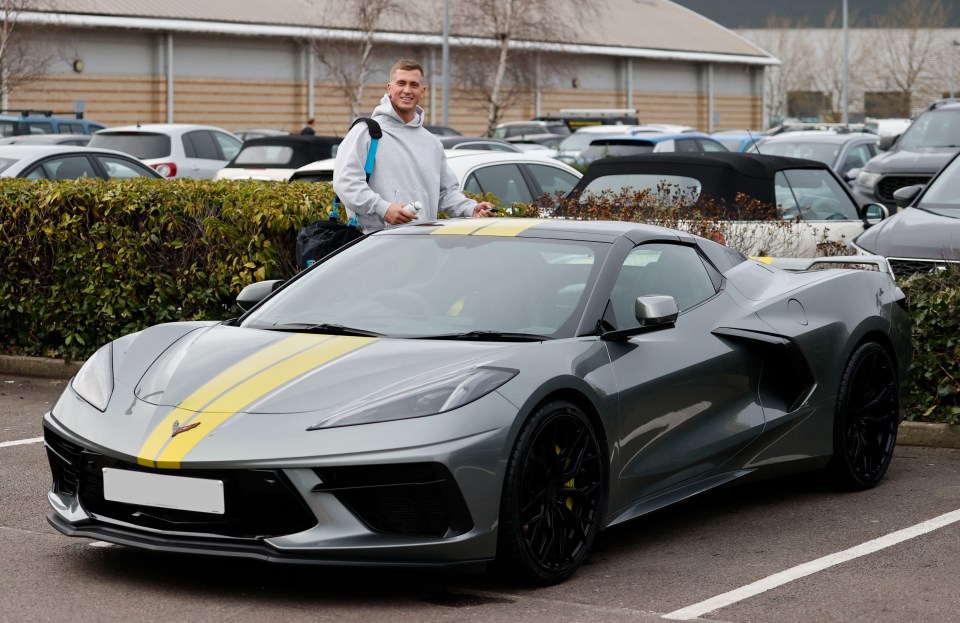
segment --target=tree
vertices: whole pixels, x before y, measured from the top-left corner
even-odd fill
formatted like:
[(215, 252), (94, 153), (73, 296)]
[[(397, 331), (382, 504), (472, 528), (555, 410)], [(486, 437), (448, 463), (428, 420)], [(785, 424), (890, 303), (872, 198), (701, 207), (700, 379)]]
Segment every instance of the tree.
[(584, 23), (585, 19), (603, 10), (604, 1), (585, 2), (578, 0), (471, 0), (460, 3), (451, 16), (452, 30), (492, 41), (494, 45), (488, 48), (471, 49), (469, 62), (459, 63), (461, 83), (478, 90), (483, 96), (487, 110), (488, 135), (501, 120), (505, 111), (515, 104), (522, 92), (534, 86), (538, 75), (549, 61), (548, 55), (519, 50), (518, 42), (563, 42), (573, 30), (570, 25)]
[(328, 70), (349, 103), (351, 111), (351, 118), (361, 117), (364, 90), (371, 68), (372, 55), (375, 45), (375, 34), (389, 23), (391, 30), (401, 27), (406, 4), (399, 0), (353, 0), (347, 3), (335, 2), (320, 3), (310, 2), (308, 6), (321, 9), (330, 19), (322, 19), (323, 23), (344, 25), (357, 33), (357, 41), (341, 41), (333, 42), (327, 39), (312, 40), (312, 52)]
[(873, 63), (876, 69), (875, 74), (884, 76), (886, 82), (883, 86), (884, 90), (900, 92), (905, 102), (909, 103), (912, 96), (920, 95), (924, 99), (938, 96), (939, 92), (920, 89), (927, 75), (936, 71), (930, 67), (939, 65), (938, 51), (935, 45), (937, 34), (934, 30), (946, 28), (948, 21), (947, 11), (940, 0), (903, 0), (892, 5), (888, 11), (873, 20), (873, 26), (877, 29), (875, 43), (872, 47), (874, 54)]
[(0, 17), (0, 97), (5, 101), (12, 92), (44, 77), (55, 62), (64, 58), (61, 51), (56, 45), (44, 43), (42, 37), (43, 27), (38, 24), (22, 22), (20, 18), (23, 13), (41, 11), (49, 8), (47, 4), (41, 0), (0, 0), (0, 7), (3, 13)]

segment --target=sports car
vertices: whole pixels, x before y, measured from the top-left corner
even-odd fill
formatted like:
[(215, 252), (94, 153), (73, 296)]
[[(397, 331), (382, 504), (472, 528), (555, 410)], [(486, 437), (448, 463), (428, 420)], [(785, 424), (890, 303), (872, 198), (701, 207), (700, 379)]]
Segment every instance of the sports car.
[(347, 245), (286, 282), (266, 281), (249, 285), (237, 297), (243, 314), (223, 322), (177, 322), (158, 325), (106, 344), (90, 357), (43, 420), (52, 476), (49, 522), (61, 533), (154, 550), (332, 565), (490, 566), (529, 584), (562, 582), (585, 561), (600, 530), (723, 485), (806, 470), (823, 472), (844, 488), (864, 489), (878, 484), (891, 461), (901, 414), (901, 396), (911, 374), (909, 320), (885, 258), (870, 256), (793, 260), (787, 269), (680, 231), (627, 222), (489, 218), (443, 220), (376, 232)]

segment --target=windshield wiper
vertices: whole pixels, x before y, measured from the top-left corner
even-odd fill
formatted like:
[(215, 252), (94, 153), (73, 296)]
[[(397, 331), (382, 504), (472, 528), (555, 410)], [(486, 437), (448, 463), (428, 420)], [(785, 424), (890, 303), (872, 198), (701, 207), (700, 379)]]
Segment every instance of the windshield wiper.
[(527, 342), (551, 340), (555, 338), (550, 336), (527, 333), (515, 332), (507, 332), (487, 330), (458, 333), (418, 336), (416, 339), (459, 340), (490, 341), (523, 342)]
[(286, 324), (267, 326), (256, 326), (250, 328), (258, 328), (270, 330), (289, 332), (326, 334), (350, 336), (375, 337), (383, 337), (384, 334), (372, 331), (350, 327), (338, 324), (324, 323), (315, 324), (301, 323), (291, 323)]

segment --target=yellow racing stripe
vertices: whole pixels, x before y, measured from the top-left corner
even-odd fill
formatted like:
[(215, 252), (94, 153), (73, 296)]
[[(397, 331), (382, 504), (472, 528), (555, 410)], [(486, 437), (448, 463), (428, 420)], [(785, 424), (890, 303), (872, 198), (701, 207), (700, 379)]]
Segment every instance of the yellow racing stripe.
[(511, 237), (516, 236), (528, 229), (544, 222), (542, 219), (508, 218), (510, 219), (499, 219), (491, 224), (473, 233), (472, 235), (483, 236), (494, 236)]
[[(337, 337), (297, 335), (284, 340), (243, 360), (216, 377), (178, 405), (158, 426), (145, 443), (138, 456), (138, 462), (143, 465), (177, 469), (185, 455), (213, 430), (234, 415), (276, 389), (317, 367), (373, 342), (376, 338), (341, 336)], [(193, 421), (201, 422), (195, 431), (172, 437), (173, 424), (177, 420), (182, 426)]]
[(449, 225), (445, 225), (434, 230), (431, 234), (436, 235), (468, 235), (486, 225), (489, 219), (472, 219)]

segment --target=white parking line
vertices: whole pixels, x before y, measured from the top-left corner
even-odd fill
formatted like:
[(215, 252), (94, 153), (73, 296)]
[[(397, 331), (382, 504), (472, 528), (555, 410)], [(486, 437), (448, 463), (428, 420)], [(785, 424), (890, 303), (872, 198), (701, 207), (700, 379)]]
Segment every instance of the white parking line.
[(729, 592), (714, 597), (705, 601), (666, 614), (661, 618), (675, 620), (690, 620), (801, 578), (853, 559), (884, 549), (960, 521), (960, 509), (850, 548), (794, 567)]
[(38, 443), (43, 442), (43, 437), (37, 437), (35, 438), (25, 439), (13, 441), (0, 442), (0, 448), (28, 444)]

